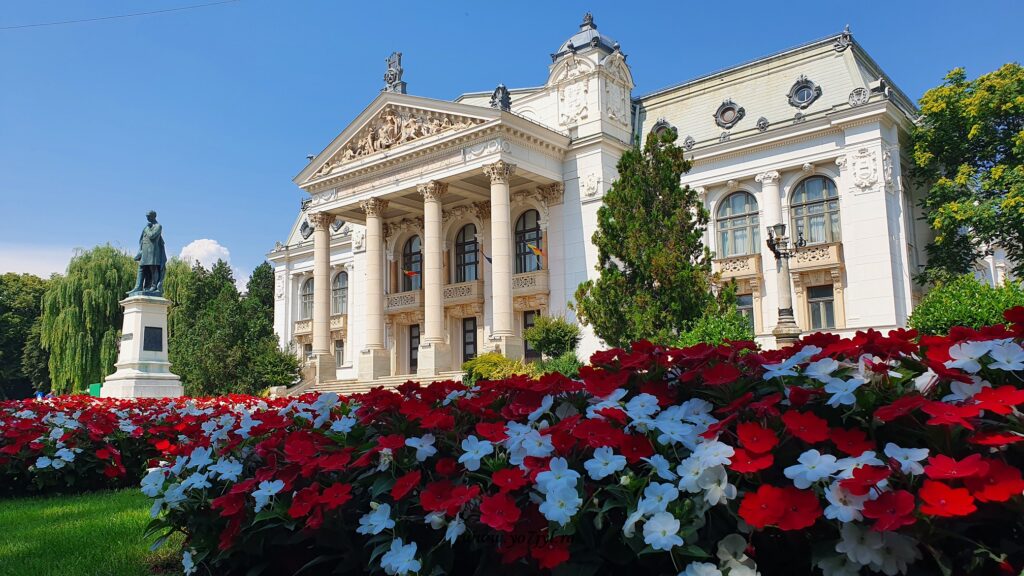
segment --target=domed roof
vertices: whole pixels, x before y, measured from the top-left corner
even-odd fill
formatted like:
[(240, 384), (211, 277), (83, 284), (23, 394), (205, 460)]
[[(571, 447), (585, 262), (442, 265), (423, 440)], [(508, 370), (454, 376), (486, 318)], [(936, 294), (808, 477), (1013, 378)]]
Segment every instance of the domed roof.
[(589, 47), (599, 48), (608, 53), (615, 51), (619, 47), (618, 43), (609, 37), (598, 32), (592, 14), (588, 12), (585, 15), (580, 27), (579, 31), (563, 43), (559, 48), (557, 52), (551, 55), (553, 61), (566, 54), (580, 51)]

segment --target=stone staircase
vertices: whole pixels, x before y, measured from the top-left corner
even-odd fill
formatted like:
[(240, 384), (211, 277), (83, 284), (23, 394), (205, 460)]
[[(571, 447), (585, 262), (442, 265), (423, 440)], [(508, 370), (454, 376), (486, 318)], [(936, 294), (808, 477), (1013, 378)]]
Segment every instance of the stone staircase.
[(464, 373), (460, 371), (442, 372), (435, 376), (428, 376), (404, 375), (384, 377), (371, 381), (360, 381), (355, 379), (343, 380), (334, 380), (306, 386), (300, 385), (288, 391), (288, 395), (294, 395), (313, 392), (333, 392), (343, 395), (348, 395), (367, 392), (373, 388), (380, 387), (388, 389), (397, 388), (409, 380), (422, 384), (428, 384), (435, 381), (452, 380), (460, 381)]

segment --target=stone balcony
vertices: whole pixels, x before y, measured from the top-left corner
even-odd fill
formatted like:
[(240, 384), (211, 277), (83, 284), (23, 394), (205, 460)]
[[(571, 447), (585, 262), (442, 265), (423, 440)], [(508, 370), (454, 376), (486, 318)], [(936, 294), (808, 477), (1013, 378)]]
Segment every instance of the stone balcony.
[(414, 290), (385, 295), (385, 314), (393, 314), (422, 310), (424, 305), (423, 290)]
[[(336, 336), (341, 337), (347, 332), (347, 314), (333, 314), (330, 319), (330, 332)], [(295, 320), (293, 327), (293, 335), (297, 337), (312, 335), (312, 319)]]
[(533, 272), (514, 274), (512, 280), (513, 297), (526, 296), (530, 296), (540, 294), (548, 294), (549, 290), (548, 270), (539, 270)]
[(842, 243), (817, 244), (797, 249), (790, 259), (789, 265), (791, 273), (817, 270), (838, 268), (842, 266)]
[(761, 265), (761, 254), (750, 255), (737, 256), (715, 259), (714, 262), (714, 270), (721, 273), (721, 279), (726, 280), (736, 278), (743, 278), (759, 276), (762, 270)]
[(445, 285), (442, 290), (443, 302), (446, 307), (451, 306), (464, 304), (483, 303), (484, 299), (484, 289), (482, 280), (476, 280)]
[(344, 339), (347, 335), (347, 314), (333, 314), (330, 319), (330, 329), (333, 339)]
[(304, 319), (295, 321), (293, 331), (293, 335), (298, 336), (308, 335), (312, 333), (312, 319)]

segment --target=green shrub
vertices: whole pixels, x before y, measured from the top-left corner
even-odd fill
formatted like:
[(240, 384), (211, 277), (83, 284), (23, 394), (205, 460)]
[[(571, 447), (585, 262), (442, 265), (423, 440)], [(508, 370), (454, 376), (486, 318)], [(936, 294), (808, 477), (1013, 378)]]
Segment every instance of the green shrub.
[(754, 335), (750, 327), (749, 319), (737, 311), (733, 305), (723, 313), (709, 309), (704, 315), (694, 322), (690, 329), (681, 333), (674, 345), (681, 347), (693, 346), (699, 343), (706, 343), (716, 345), (728, 340), (752, 340)]
[(552, 358), (557, 358), (576, 349), (581, 337), (579, 326), (568, 321), (563, 317), (540, 316), (536, 320), (534, 325), (523, 333), (523, 337), (531, 346), (545, 357)]
[(964, 326), (974, 328), (1004, 323), (1003, 313), (1006, 309), (1024, 305), (1024, 291), (1019, 282), (1008, 282), (1001, 286), (994, 287), (979, 281), (972, 275), (965, 275), (937, 285), (931, 289), (914, 309), (909, 319), (909, 325), (923, 334), (946, 334), (953, 326)]
[(530, 368), (520, 360), (509, 359), (497, 352), (489, 352), (476, 357), (463, 363), (462, 370), (466, 372), (464, 382), (471, 385), (479, 380), (497, 380), (520, 374), (530, 374)]
[(577, 357), (574, 351), (569, 351), (559, 356), (534, 362), (531, 366), (534, 376), (540, 376), (548, 373), (557, 372), (569, 378), (577, 378), (582, 364)]

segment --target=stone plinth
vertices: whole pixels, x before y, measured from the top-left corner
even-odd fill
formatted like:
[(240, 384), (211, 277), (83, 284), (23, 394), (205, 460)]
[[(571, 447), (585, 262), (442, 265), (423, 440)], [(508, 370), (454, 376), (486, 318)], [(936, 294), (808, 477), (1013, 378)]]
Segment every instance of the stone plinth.
[(125, 311), (118, 360), (115, 365), (117, 371), (106, 378), (101, 389), (101, 397), (131, 398), (146, 397), (178, 397), (184, 393), (179, 377), (171, 372), (168, 357), (167, 334), (167, 312), (171, 302), (161, 297), (137, 295), (128, 297), (120, 302)]

